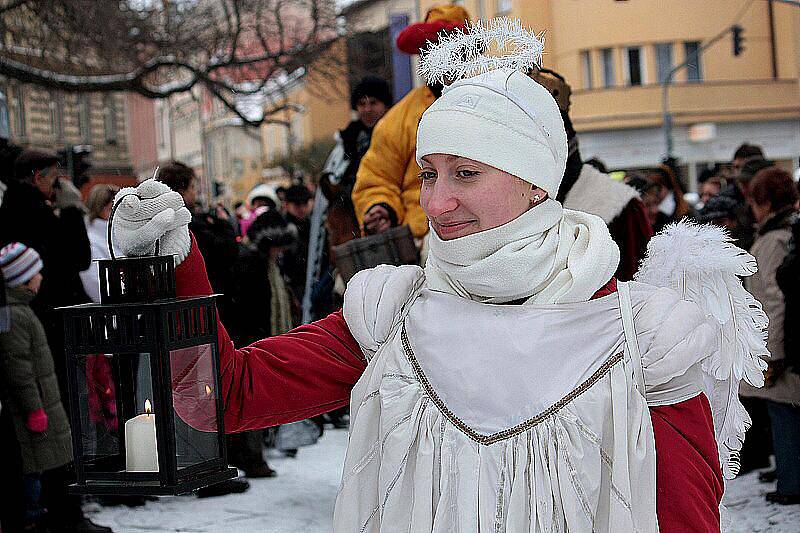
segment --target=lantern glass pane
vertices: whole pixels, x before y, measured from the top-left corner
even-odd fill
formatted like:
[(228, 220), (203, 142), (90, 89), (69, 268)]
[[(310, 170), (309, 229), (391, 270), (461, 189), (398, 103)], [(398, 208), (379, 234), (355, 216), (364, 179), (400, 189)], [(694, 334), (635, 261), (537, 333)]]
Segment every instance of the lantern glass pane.
[(153, 411), (153, 388), (149, 353), (132, 354), (100, 354), (80, 355), (75, 357), (80, 425), (83, 457), (87, 472), (112, 472), (126, 470), (126, 459), (123, 453), (122, 430), (127, 427), (126, 423), (138, 415), (145, 413), (148, 407)]
[(78, 400), (81, 419), (83, 454), (98, 460), (105, 457), (119, 455), (119, 421), (117, 415), (117, 387), (113, 377), (115, 372), (112, 367), (116, 362), (111, 354), (83, 355), (75, 360), (78, 362), (77, 374), (79, 395)]
[(176, 450), (177, 468), (184, 468), (221, 457), (218, 432), (217, 411), (217, 393), (214, 375), (213, 349), (210, 343), (170, 351), (170, 357)]

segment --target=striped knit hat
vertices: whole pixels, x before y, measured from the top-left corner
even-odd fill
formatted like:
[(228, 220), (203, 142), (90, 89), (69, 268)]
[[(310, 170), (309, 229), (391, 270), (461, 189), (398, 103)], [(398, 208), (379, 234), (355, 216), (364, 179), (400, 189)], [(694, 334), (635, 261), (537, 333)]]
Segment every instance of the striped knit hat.
[(0, 268), (6, 283), (7, 287), (16, 287), (25, 283), (35, 276), (43, 267), (42, 261), (39, 255), (34, 249), (17, 242), (13, 242), (0, 249)]

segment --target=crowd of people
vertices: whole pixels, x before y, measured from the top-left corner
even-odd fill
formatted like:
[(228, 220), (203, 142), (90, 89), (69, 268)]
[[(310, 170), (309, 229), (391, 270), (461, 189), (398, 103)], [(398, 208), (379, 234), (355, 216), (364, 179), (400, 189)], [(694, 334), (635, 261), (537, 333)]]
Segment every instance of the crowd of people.
[[(282, 334), (303, 323), (302, 303), (308, 289), (312, 318), (322, 318), (341, 307), (344, 284), (337, 272), (334, 247), (363, 235), (381, 234), (393, 227), (408, 225), (425, 260), (429, 222), (420, 205), (420, 169), (416, 155), (417, 129), (422, 114), (443, 95), (441, 84), (422, 85), (394, 104), (387, 82), (369, 75), (354, 88), (350, 104), (357, 117), (339, 132), (338, 145), (317, 183), (326, 207), (315, 201), (313, 185), (298, 181), (284, 188), (262, 183), (231, 211), (221, 204), (208, 207), (198, 205), (196, 176), (190, 167), (176, 160), (161, 168), (156, 178), (181, 195), (192, 216), (189, 227), (206, 266), (222, 320), (237, 347)], [(5, 459), (0, 508), (3, 531), (102, 532), (112, 529), (94, 524), (83, 515), (80, 498), (66, 492), (73, 474), (63, 329), (55, 308), (99, 300), (96, 259), (109, 258), (108, 223), (117, 186), (97, 183), (85, 197), (61, 174), (55, 153), (5, 145), (0, 156), (0, 267), (4, 284), (0, 293), (0, 453)], [(669, 224), (686, 218), (726, 228), (735, 243), (755, 256), (760, 270), (745, 281), (747, 289), (760, 301), (769, 318), (768, 345), (771, 355), (764, 389), (742, 385), (740, 394), (753, 422), (741, 455), (741, 473), (761, 468), (760, 480), (778, 483), (767, 499), (778, 504), (800, 504), (800, 339), (792, 327), (800, 312), (798, 186), (789, 173), (772, 163), (758, 146), (743, 143), (730, 160), (702, 173), (698, 194), (688, 196), (677, 163), (669, 160), (646, 169), (626, 171), (623, 179), (612, 179), (600, 159), (583, 160), (570, 116), (570, 86), (558, 72), (538, 68), (528, 74), (554, 97), (567, 135), (566, 171), (557, 190), (542, 191), (536, 202), (552, 197), (568, 208), (598, 215), (607, 226), (622, 255), (614, 277), (621, 281), (632, 280), (652, 236)], [(245, 473), (244, 477), (200, 490), (201, 497), (246, 491), (248, 478), (274, 477), (263, 449), (268, 445), (291, 457), (322, 434), (326, 424), (347, 428), (347, 407), (329, 414), (269, 429), (247, 431), (228, 435), (228, 460)], [(423, 23), (411, 26), (397, 38), (400, 49), (414, 55), (440, 32), (460, 27), (469, 17), (462, 7), (450, 5), (431, 9)], [(142, 505), (144, 498), (106, 498), (104, 504)], [(111, 431), (116, 427), (113, 403), (105, 411)], [(322, 233), (318, 254), (309, 253), (313, 236)], [(325, 212), (312, 217), (314, 205)]]

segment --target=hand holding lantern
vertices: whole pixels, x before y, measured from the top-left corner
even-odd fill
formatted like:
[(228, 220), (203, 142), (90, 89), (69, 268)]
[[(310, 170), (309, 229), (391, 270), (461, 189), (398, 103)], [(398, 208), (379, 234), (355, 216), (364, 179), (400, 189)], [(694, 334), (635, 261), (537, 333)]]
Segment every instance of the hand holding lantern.
[(148, 179), (136, 187), (122, 188), (115, 197), (114, 204), (118, 206), (114, 216), (113, 241), (127, 256), (136, 256), (153, 255), (157, 240), (160, 244), (160, 254), (174, 256), (176, 265), (181, 263), (189, 253), (191, 243), (187, 226), (191, 220), (191, 214), (185, 205), (181, 195), (155, 179)]

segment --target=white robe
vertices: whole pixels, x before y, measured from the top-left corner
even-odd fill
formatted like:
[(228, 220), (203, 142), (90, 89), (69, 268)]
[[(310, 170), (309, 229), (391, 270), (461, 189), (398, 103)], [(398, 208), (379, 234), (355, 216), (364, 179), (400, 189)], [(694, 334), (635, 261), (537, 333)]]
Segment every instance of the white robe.
[(436, 532), (657, 531), (654, 438), (648, 406), (681, 402), (699, 394), (703, 385), (698, 363), (712, 352), (714, 331), (696, 305), (680, 300), (674, 291), (635, 283), (621, 284), (619, 293), (577, 304), (513, 306), (484, 304), (425, 289), (423, 272), (416, 267), (380, 267), (354, 277), (346, 292), (344, 314), (349, 327), (370, 362), (351, 395), (351, 434), (333, 523), (335, 532), (432, 531)]

